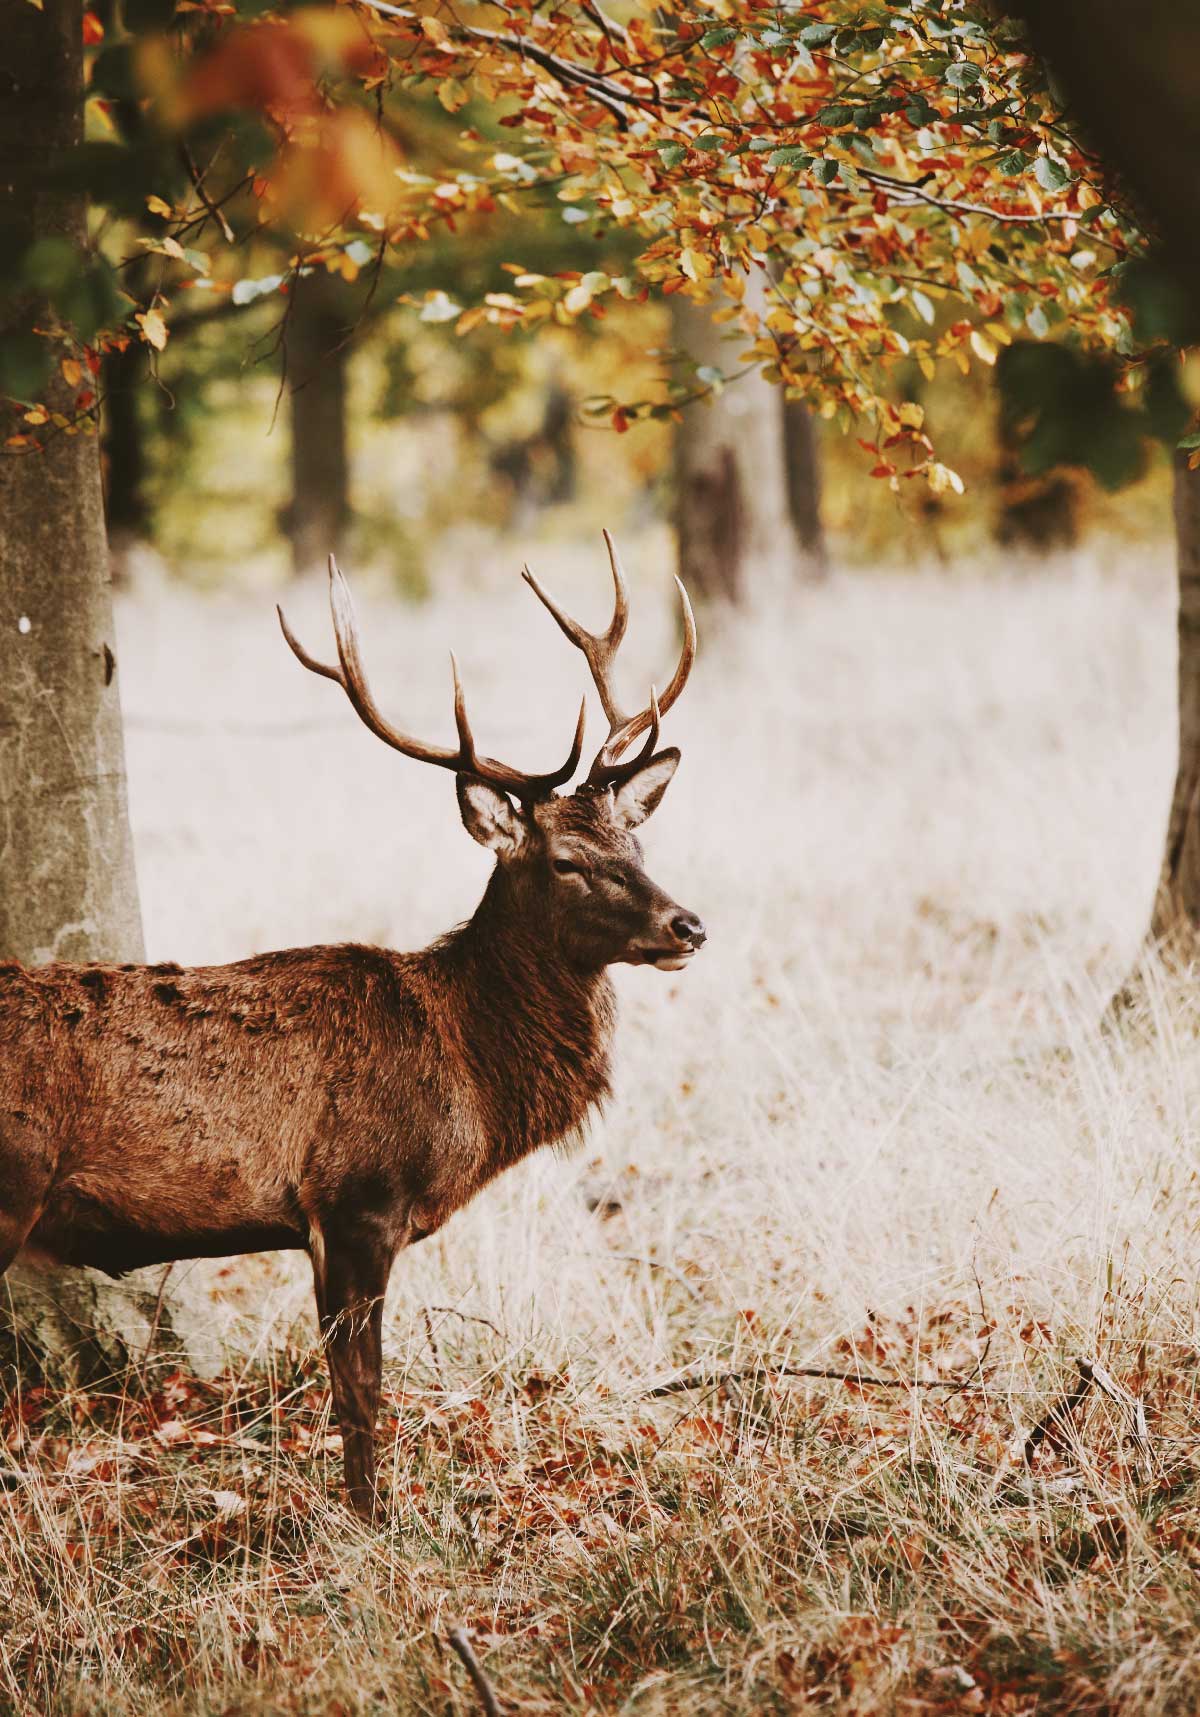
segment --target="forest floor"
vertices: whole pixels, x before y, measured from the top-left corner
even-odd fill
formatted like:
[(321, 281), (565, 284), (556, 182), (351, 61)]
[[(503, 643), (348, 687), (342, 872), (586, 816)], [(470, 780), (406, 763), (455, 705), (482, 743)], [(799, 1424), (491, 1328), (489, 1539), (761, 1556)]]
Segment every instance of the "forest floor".
[[(26, 1478), (0, 1497), (0, 1709), (58, 1717), (475, 1712), (482, 1705), (448, 1635), (465, 1628), (502, 1713), (1064, 1713), (1191, 1717), (1200, 1705), (1200, 1445), (1196, 1436), (1200, 1251), (1200, 989), (1157, 969), (1119, 1030), (1100, 1026), (1147, 918), (1171, 775), (1172, 618), (1166, 555), (1117, 574), (1079, 560), (1011, 576), (848, 577), (702, 640), (701, 667), (670, 728), (685, 765), (645, 838), (651, 872), (710, 923), (711, 945), (685, 975), (622, 972), (617, 1096), (581, 1150), (523, 1164), (397, 1266), (388, 1305), (381, 1456), (387, 1515), (373, 1530), (347, 1516), (302, 1259), (177, 1269), (229, 1346), (225, 1370), (204, 1378), (159, 1355), (101, 1386), (12, 1396), (1, 1429)], [(266, 601), (163, 593), (124, 602), (120, 640), (134, 808), (151, 957), (207, 962), (295, 942), (352, 938), (415, 946), (472, 909), (487, 862), (459, 828), (450, 782), (384, 751), (282, 648)], [(418, 611), (363, 593), (367, 653), (385, 706), (430, 738), (450, 735), (448, 646), (458, 647), (481, 744), (530, 767), (561, 754), (579, 667), (498, 554), (488, 564)], [(629, 545), (636, 581), (630, 688), (671, 659), (664, 544)], [(588, 619), (604, 612), (603, 555), (592, 545), (534, 563)], [(316, 655), (329, 650), (317, 588), (297, 591), (290, 618)]]

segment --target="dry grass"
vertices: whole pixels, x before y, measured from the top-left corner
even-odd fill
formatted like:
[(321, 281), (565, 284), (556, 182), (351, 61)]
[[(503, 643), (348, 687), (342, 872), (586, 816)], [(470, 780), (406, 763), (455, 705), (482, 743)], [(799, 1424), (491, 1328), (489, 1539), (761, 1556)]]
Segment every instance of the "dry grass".
[[(344, 1514), (303, 1270), (288, 1262), (183, 1271), (230, 1341), (230, 1369), (207, 1383), (158, 1367), (67, 1398), (28, 1391), (9, 1405), (4, 1429), (32, 1478), (0, 1501), (0, 1705), (45, 1714), (470, 1712), (478, 1700), (445, 1635), (464, 1621), (505, 1712), (775, 1712), (1194, 1713), (1200, 1684), (1200, 1477), (1195, 1458), (1200, 1007), (1186, 983), (1156, 974), (1139, 1020), (1106, 1037), (1096, 1020), (1147, 915), (1170, 775), (1170, 599), (1164, 563), (1115, 574), (1081, 563), (1005, 578), (857, 579), (802, 596), (786, 614), (707, 638), (691, 706), (671, 721), (687, 764), (647, 837), (652, 869), (711, 922), (711, 950), (683, 977), (623, 973), (619, 1096), (581, 1155), (527, 1163), (398, 1266), (389, 1305), (383, 1462), (391, 1503), (383, 1528), (367, 1532)], [(416, 944), (471, 908), (485, 860), (457, 828), (449, 783), (387, 755), (282, 650), (263, 604), (161, 598), (123, 614), (124, 683), (147, 920), (153, 956), (223, 960), (265, 945), (350, 936)], [(448, 729), (444, 645), (459, 644), (486, 742), (532, 763), (559, 750), (575, 668), (496, 552), (419, 614), (371, 603), (371, 658), (394, 706), (430, 734)], [(1090, 1355), (1144, 1399), (1152, 1437), (1148, 1466), (1115, 1403), (1093, 1389), (1025, 1467), (1013, 1451), (1073, 1381), (1075, 1354)], [(664, 545), (630, 546), (643, 588), (639, 668), (670, 649), (653, 579)], [(602, 561), (592, 546), (538, 562), (587, 613), (599, 611)], [(784, 1375), (805, 1365), (970, 1387), (879, 1389)], [(294, 620), (315, 649), (325, 636), (318, 591), (301, 593)], [(682, 1371), (740, 1373), (689, 1391), (648, 1393)]]

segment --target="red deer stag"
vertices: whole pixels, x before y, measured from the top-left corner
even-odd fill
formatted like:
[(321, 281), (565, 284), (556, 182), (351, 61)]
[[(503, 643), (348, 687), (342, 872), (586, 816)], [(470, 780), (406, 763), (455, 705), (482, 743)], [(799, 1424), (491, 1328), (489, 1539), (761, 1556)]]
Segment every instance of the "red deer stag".
[(338, 664), (311, 658), (279, 615), (286, 641), (305, 668), (337, 682), (371, 732), (406, 756), (454, 771), (463, 825), (497, 860), (471, 921), (415, 954), (347, 944), (271, 952), (222, 967), (0, 964), (0, 1274), (22, 1249), (61, 1264), (94, 1266), (112, 1275), (170, 1260), (290, 1247), (309, 1251), (352, 1507), (369, 1517), (375, 1505), (374, 1431), (380, 1389), (382, 1302), (396, 1252), (431, 1233), (493, 1177), (540, 1146), (572, 1134), (608, 1092), (615, 1000), (606, 967), (621, 962), (678, 970), (705, 941), (704, 926), (649, 879), (633, 831), (657, 806), (680, 761), (678, 749), (656, 750), (660, 717), (682, 693), (695, 657), (695, 622), (681, 584), (685, 644), (667, 691), (632, 716), (619, 709), (610, 675), (629, 615), (626, 582), (606, 532), (617, 598), (608, 631), (593, 636), (562, 611), (527, 569), (523, 576), (589, 665), (610, 729), (585, 781), (568, 797), (554, 792), (574, 775), (582, 750), (583, 708), (566, 762), (548, 774), (525, 773), (477, 752), (455, 664), (456, 748), (422, 744), (386, 721), (366, 680), (350, 591), (331, 556), (329, 585)]

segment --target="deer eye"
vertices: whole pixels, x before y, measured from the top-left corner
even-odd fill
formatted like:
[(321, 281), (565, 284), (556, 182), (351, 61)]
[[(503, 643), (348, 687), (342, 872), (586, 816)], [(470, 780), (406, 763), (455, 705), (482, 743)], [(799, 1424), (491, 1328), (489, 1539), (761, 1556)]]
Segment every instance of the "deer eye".
[(558, 875), (583, 875), (582, 867), (575, 862), (565, 859), (554, 859), (553, 868)]

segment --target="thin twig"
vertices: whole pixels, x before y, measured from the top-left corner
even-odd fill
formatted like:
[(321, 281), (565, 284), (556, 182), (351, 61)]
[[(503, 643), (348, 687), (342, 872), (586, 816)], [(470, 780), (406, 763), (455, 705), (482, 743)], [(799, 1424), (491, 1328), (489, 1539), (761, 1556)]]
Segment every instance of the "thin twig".
[(428, 1312), (435, 1312), (448, 1316), (454, 1316), (466, 1321), (476, 1323), (487, 1328), (502, 1340), (507, 1340), (507, 1337), (497, 1324), (485, 1316), (463, 1310), (457, 1306), (431, 1305), (426, 1310), (427, 1328), (428, 1326)]
[(217, 222), (226, 243), (231, 244), (235, 242), (235, 233), (219, 205), (213, 201), (204, 186), (204, 176), (199, 170), (186, 144), (180, 144), (179, 149), (180, 159), (185, 168), (193, 188), (209, 216)]
[(502, 1717), (501, 1708), (462, 1626), (456, 1625), (448, 1629), (446, 1639), (464, 1665), (480, 1700), (481, 1706), (487, 1717)]
[(1034, 1426), (1025, 1439), (1022, 1448), (1022, 1460), (1029, 1466), (1042, 1443), (1053, 1433), (1059, 1438), (1069, 1430), (1072, 1416), (1094, 1382), (1094, 1373), (1090, 1364), (1085, 1360), (1077, 1359), (1078, 1379), (1072, 1388), (1056, 1399), (1050, 1408)]
[(1120, 1385), (1098, 1361), (1079, 1359), (1077, 1363), (1082, 1371), (1086, 1367), (1091, 1381), (1110, 1399), (1121, 1408), (1127, 1419), (1129, 1438), (1148, 1473), (1153, 1473), (1153, 1457), (1143, 1402)]
[(711, 1372), (690, 1372), (645, 1391), (643, 1398), (655, 1398), (691, 1389), (764, 1379), (787, 1378), (810, 1379), (837, 1382), (850, 1385), (888, 1389), (945, 1389), (953, 1393), (982, 1388), (959, 1379), (887, 1378), (868, 1373), (852, 1372), (817, 1366), (778, 1366)]

